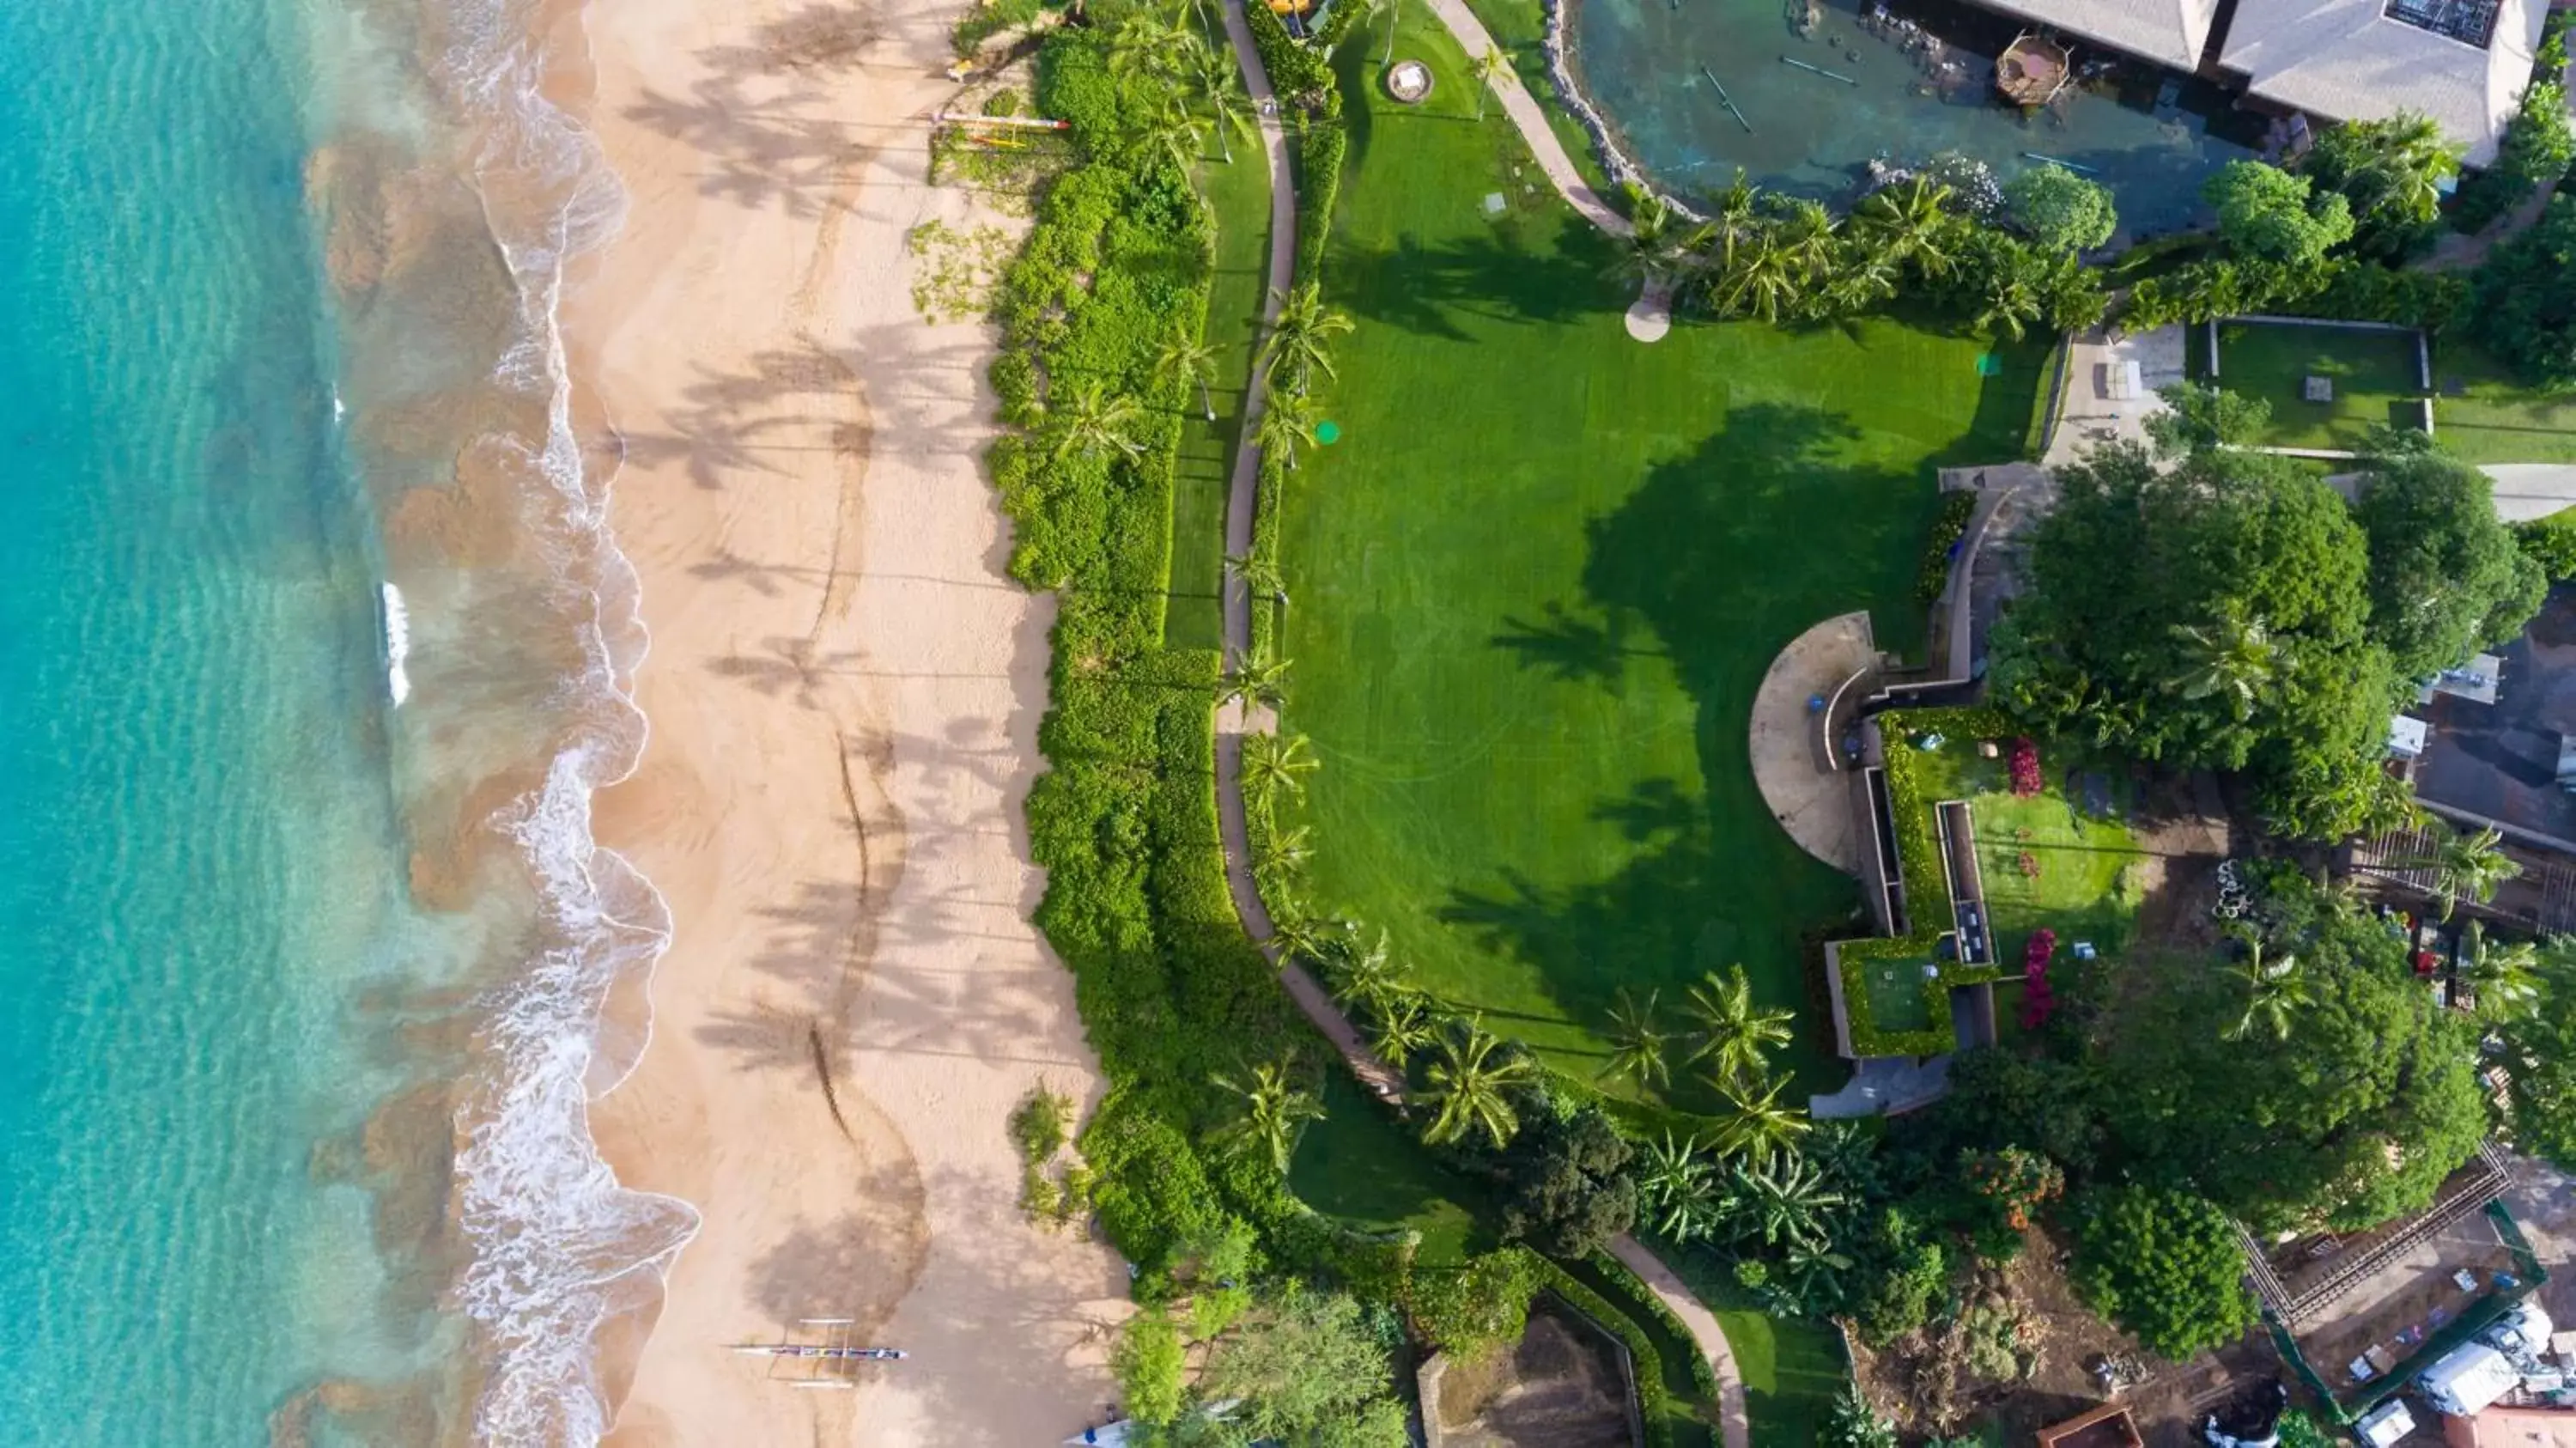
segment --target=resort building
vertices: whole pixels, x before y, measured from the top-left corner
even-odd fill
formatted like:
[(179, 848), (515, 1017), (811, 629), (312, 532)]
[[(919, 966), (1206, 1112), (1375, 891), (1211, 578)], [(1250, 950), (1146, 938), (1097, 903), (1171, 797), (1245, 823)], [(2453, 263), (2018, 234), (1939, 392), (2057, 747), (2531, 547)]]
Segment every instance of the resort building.
[(2332, 121), (2384, 119), (2405, 110), (2430, 116), (2464, 152), (2464, 163), (2478, 168), (2494, 161), (2503, 132), (2531, 78), (2547, 8), (2545, 0), (2241, 0), (2225, 34), (2220, 61), (2257, 99)]

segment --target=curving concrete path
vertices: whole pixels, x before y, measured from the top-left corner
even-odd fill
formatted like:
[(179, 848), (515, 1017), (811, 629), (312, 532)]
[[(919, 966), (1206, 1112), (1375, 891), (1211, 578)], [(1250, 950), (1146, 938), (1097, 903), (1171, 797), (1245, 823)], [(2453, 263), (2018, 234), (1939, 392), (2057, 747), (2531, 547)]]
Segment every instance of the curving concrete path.
[(1825, 751), (1830, 742), (1819, 738), (1821, 720), (1809, 707), (1813, 698), (1833, 700), (1850, 680), (1880, 663), (1867, 611), (1827, 618), (1798, 636), (1777, 655), (1758, 686), (1749, 721), (1749, 758), (1756, 785), (1774, 818), (1804, 851), (1848, 875), (1859, 875), (1862, 861), (1850, 775), (1838, 769)]
[[(1236, 699), (1218, 710), (1216, 785), (1230, 896), (1247, 930), (1279, 968), (1282, 986), (1363, 1083), (1384, 1100), (1403, 1102), (1403, 1076), (1374, 1054), (1359, 1031), (1311, 974), (1267, 942), (1274, 930), (1251, 870), (1248, 823), (1241, 787), (1242, 743), (1247, 734), (1276, 732), (1276, 716), (1267, 709)], [(1286, 138), (1275, 117), (1275, 101), (1242, 11), (1243, 0), (1223, 0), (1222, 11), (1229, 42), (1259, 117), (1264, 156), (1271, 178), (1270, 299), (1265, 306), (1262, 331), (1265, 344), (1294, 271), (1296, 204)], [(1718, 1323), (1667, 1265), (1625, 1235), (1610, 1247), (1682, 1322), (1709, 1363), (1720, 1386), (1720, 1429), (1724, 1448), (1751, 1448), (1742, 1377)], [(1623, 238), (1634, 233), (1584, 182), (1514, 73), (1506, 71), (1495, 78), (1506, 109), (1569, 204), (1605, 230)], [(1228, 497), (1225, 540), (1229, 557), (1249, 554), (1253, 541), (1260, 451), (1255, 441), (1262, 400), (1257, 386), (1248, 397)], [(1237, 665), (1251, 657), (1250, 598), (1246, 583), (1229, 572), (1223, 581), (1223, 632), (1227, 659)], [(1435, 11), (1474, 55), (1493, 44), (1460, 0), (1429, 0)]]

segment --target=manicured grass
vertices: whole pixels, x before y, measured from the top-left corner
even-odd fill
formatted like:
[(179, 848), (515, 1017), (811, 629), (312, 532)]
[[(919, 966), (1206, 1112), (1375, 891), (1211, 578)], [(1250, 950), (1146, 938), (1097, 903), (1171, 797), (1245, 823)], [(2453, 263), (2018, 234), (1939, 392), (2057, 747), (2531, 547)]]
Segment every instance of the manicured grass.
[(1450, 1267), (1498, 1244), (1491, 1223), (1493, 1209), (1481, 1184), (1439, 1167), (1411, 1131), (1395, 1120), (1337, 1065), (1329, 1071), (1321, 1099), (1328, 1115), (1307, 1128), (1291, 1165), (1289, 1184), (1294, 1195), (1319, 1211), (1371, 1229), (1413, 1228), (1423, 1234), (1415, 1262), (1424, 1267)]
[(2144, 852), (2125, 821), (2134, 807), (2134, 788), (2125, 765), (2091, 769), (2077, 754), (2042, 741), (2039, 753), (2047, 785), (2039, 795), (2019, 799), (2010, 792), (2007, 761), (1980, 757), (1973, 740), (1955, 738), (1922, 758), (1924, 776), (1941, 798), (1969, 800), (1977, 855), (1998, 962), (2012, 977), (2020, 973), (2027, 936), (2044, 926), (2057, 932), (2060, 951), (2087, 940), (2105, 953), (2117, 952), (2128, 938), (2143, 894)]
[[(2437, 437), (2445, 449), (2472, 463), (2576, 463), (2576, 394), (2542, 394), (2520, 385), (2499, 362), (2469, 343), (2441, 341), (2433, 351)], [(2455, 385), (2464, 389), (2464, 395), (2452, 395)]]
[(1862, 970), (1867, 982), (1869, 1010), (1872, 1021), (1881, 1031), (1910, 1031), (1930, 1028), (1933, 1024), (1929, 1000), (1924, 989), (1924, 967), (1936, 963), (1928, 954), (1868, 963)]
[[(1539, 98), (1550, 125), (1586, 182), (1609, 203), (1625, 210), (1624, 199), (1611, 185), (1589, 136), (1564, 106), (1554, 103), (1556, 92), (1545, 54), (1545, 10), (1541, 0), (1468, 0), (1469, 8), (1505, 54), (1518, 78), (1533, 97)], [(1486, 109), (1489, 116), (1496, 108), (1496, 101), (1488, 96)]]
[(1217, 648), (1221, 643), (1220, 591), (1224, 558), (1224, 514), (1232, 461), (1257, 350), (1260, 315), (1266, 293), (1270, 190), (1257, 136), (1235, 135), (1231, 166), (1212, 157), (1199, 173), (1199, 183), (1216, 217), (1215, 257), (1204, 340), (1219, 353), (1210, 394), (1217, 416), (1213, 425), (1204, 421), (1194, 388), (1176, 462), (1171, 578), (1165, 640), (1172, 647)]
[[(1702, 972), (1743, 961), (1767, 1003), (1806, 1008), (1800, 936), (1848, 918), (1857, 904), (1850, 880), (1800, 852), (1767, 813), (1747, 766), (1747, 716), (1758, 680), (1781, 646), (1822, 618), (1874, 608), (1882, 648), (1919, 650), (1924, 616), (1908, 595), (1935, 501), (1933, 466), (2017, 457), (2047, 347), (2006, 348), (1996, 376), (1979, 373), (1987, 343), (1874, 319), (1841, 329), (1684, 324), (1650, 347), (1624, 334), (1630, 291), (1604, 276), (1613, 251), (1547, 190), (1498, 112), (1477, 126), (1461, 53), (1413, 7), (1398, 45), (1435, 69), (1435, 94), (1418, 109), (1377, 99), (1354, 46), (1342, 55), (1353, 147), (1326, 273), (1328, 299), (1354, 316), (1324, 407), (1344, 436), (1307, 456), (1288, 489), (1282, 551), (1295, 600), (1286, 621), (1291, 726), (1311, 735), (1322, 763), (1302, 810), (1318, 848), (1310, 886), (1317, 908), (1388, 929), (1422, 984), (1576, 1076), (1593, 1076), (1617, 989), (1660, 990), (1668, 1013)], [(1811, 1085), (1836, 1084), (1811, 1018), (1797, 1056)]]
[[(2358, 450), (2372, 425), (2420, 427), (2422, 398), (2417, 339), (2414, 333), (2315, 325), (2231, 323), (2219, 327), (2217, 383), (2226, 390), (2269, 402), (2272, 417), (2258, 441), (2266, 446)], [(2302, 384), (2308, 376), (2328, 377), (2334, 390), (2331, 403), (2308, 402)], [(2196, 375), (2208, 377), (2205, 328), (2191, 328)]]
[(1840, 1338), (1829, 1324), (1774, 1317), (1754, 1306), (1714, 1254), (1694, 1251), (1662, 1254), (1718, 1320), (1745, 1382), (1752, 1440), (1758, 1444), (1812, 1444), (1818, 1442), (1820, 1430), (1849, 1373)]

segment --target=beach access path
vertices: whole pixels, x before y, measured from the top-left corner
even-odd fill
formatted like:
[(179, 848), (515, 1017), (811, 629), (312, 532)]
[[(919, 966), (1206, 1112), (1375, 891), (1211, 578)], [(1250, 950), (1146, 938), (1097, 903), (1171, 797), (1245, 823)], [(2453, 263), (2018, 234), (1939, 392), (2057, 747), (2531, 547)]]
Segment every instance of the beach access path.
[[(1504, 111), (1559, 194), (1579, 214), (1608, 234), (1625, 239), (1634, 235), (1634, 227), (1589, 186), (1547, 119), (1541, 102), (1530, 94), (1515, 69), (1507, 65), (1498, 68), (1488, 82), (1501, 102)], [(1431, 11), (1462, 45), (1471, 61), (1500, 49), (1464, 0), (1426, 0)]]
[[(1253, 873), (1241, 776), (1244, 739), (1248, 733), (1274, 733), (1278, 726), (1274, 712), (1239, 696), (1220, 705), (1217, 724), (1217, 793), (1230, 892), (1243, 925), (1279, 969), (1284, 988), (1363, 1084), (1385, 1101), (1402, 1103), (1405, 1078), (1371, 1049), (1359, 1030), (1311, 973), (1271, 942), (1273, 927)], [(1270, 168), (1272, 204), (1268, 276), (1270, 291), (1261, 329), (1265, 346), (1295, 271), (1296, 215), (1294, 175), (1272, 92), (1242, 9), (1245, 0), (1222, 0), (1226, 33), (1260, 122), (1265, 162)], [(1632, 1238), (1621, 1236), (1612, 1250), (1684, 1324), (1720, 1384), (1719, 1429), (1724, 1448), (1751, 1448), (1749, 1420), (1741, 1372), (1717, 1320), (1670, 1268)], [(1616, 236), (1633, 234), (1625, 219), (1610, 211), (1585, 184), (1515, 75), (1507, 69), (1497, 74), (1509, 113), (1570, 204)], [(1255, 381), (1241, 427), (1228, 498), (1226, 537), (1229, 558), (1251, 554), (1258, 501), (1260, 388)], [(1246, 582), (1229, 569), (1223, 584), (1224, 645), (1229, 662), (1239, 666), (1251, 657), (1250, 597)], [(1475, 56), (1493, 43), (1460, 0), (1430, 0), (1434, 10)]]
[[(587, 454), (615, 476), (611, 521), (638, 570), (651, 645), (633, 680), (652, 733), (637, 776), (598, 798), (598, 835), (630, 857), (667, 897), (676, 933), (650, 987), (651, 1037), (632, 1076), (592, 1105), (593, 1130), (623, 1183), (694, 1202), (704, 1227), (673, 1265), (658, 1307), (612, 1327), (602, 1378), (620, 1407), (614, 1448), (797, 1444), (847, 1448), (1022, 1448), (1077, 1436), (1115, 1395), (1106, 1353), (1130, 1306), (1124, 1265), (1088, 1232), (1045, 1230), (1024, 1219), (1007, 1116), (1040, 1083), (1089, 1103), (1102, 1088), (1063, 967), (1030, 924), (1044, 881), (1030, 860), (1022, 803), (1036, 773), (1054, 604), (1004, 576), (1011, 541), (980, 459), (996, 428), (984, 374), (996, 344), (983, 322), (930, 325), (914, 310), (908, 233), (932, 219), (957, 232), (1020, 225), (928, 180), (930, 117), (957, 92), (943, 77), (957, 0), (814, 7), (801, 0), (631, 0), (589, 16), (590, 124), (630, 198), (624, 233), (580, 272), (566, 301)], [(854, 1340), (910, 1354), (857, 1371), (855, 1392), (796, 1392), (770, 1361), (725, 1351), (798, 1333), (804, 1318), (849, 1318)], [(631, 1041), (644, 1024), (642, 991), (611, 1001)]]

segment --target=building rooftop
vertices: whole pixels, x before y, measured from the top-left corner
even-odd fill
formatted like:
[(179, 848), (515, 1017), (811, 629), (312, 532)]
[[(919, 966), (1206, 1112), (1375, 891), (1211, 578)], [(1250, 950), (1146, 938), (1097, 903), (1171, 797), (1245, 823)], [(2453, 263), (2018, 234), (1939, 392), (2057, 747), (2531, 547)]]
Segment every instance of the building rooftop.
[(2426, 710), (2434, 727), (2413, 776), (2418, 796), (2428, 802), (2494, 821), (2514, 831), (2576, 852), (2576, 798), (2559, 783), (2563, 741), (2576, 727), (2576, 584), (2557, 587), (2521, 637), (2497, 651), (2501, 667), (2495, 704), (2438, 692)]
[(2547, 7), (2544, 0), (2241, 0), (2227, 33), (2220, 63), (2245, 76), (2252, 95), (2333, 120), (2383, 119), (2405, 110), (2425, 113), (2465, 150), (2465, 163), (2479, 167), (2494, 161), (2502, 132), (2530, 78)]
[(1989, 8), (2038, 23), (2059, 32), (2157, 62), (2186, 73), (2196, 70), (2208, 41), (2217, 9), (2217, 0), (1981, 0)]

